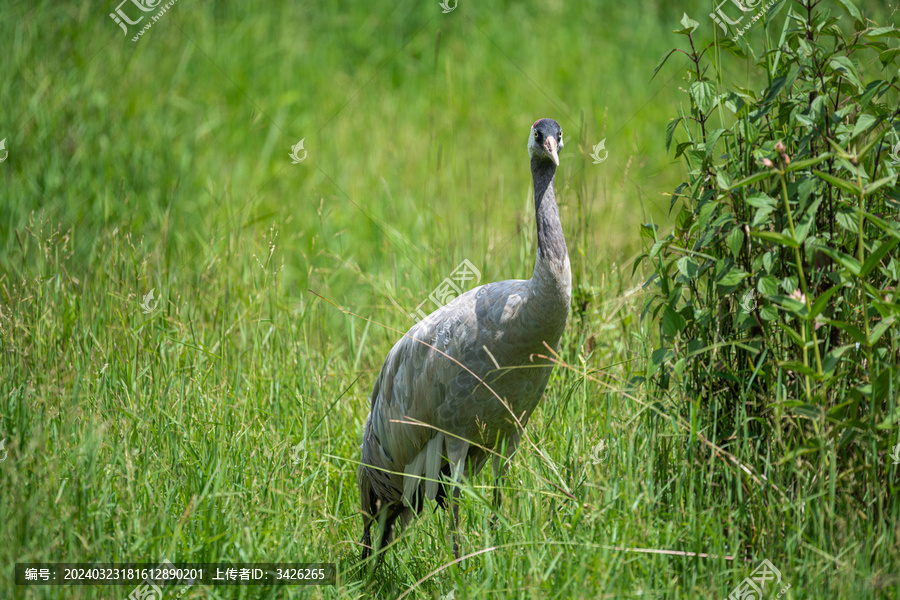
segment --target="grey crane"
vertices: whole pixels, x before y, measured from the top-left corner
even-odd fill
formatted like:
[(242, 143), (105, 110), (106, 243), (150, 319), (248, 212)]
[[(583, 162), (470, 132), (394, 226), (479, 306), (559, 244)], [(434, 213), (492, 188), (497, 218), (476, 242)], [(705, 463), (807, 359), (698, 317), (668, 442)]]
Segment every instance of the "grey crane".
[[(447, 496), (444, 483), (452, 490), (449, 502), (453, 519), (453, 553), (458, 559), (458, 484), (463, 477), (473, 477), (492, 457), (495, 480), (498, 484), (526, 423), (541, 398), (553, 366), (549, 361), (535, 356), (547, 354), (545, 343), (556, 351), (567, 322), (571, 296), (571, 270), (553, 184), (563, 138), (559, 124), (551, 119), (540, 119), (531, 126), (528, 143), (533, 182), (538, 247), (533, 276), (527, 280), (507, 280), (482, 285), (463, 294), (417, 323), (395, 344), (387, 356), (371, 394), (371, 409), (365, 424), (362, 446), (362, 459), (357, 476), (364, 522), (362, 542), (364, 560), (375, 550), (379, 552), (389, 543), (393, 526), (399, 517), (404, 527), (422, 508), (425, 497), (446, 508)], [(382, 533), (373, 549), (371, 530), (374, 525)], [(494, 506), (500, 508), (499, 484), (494, 490)]]

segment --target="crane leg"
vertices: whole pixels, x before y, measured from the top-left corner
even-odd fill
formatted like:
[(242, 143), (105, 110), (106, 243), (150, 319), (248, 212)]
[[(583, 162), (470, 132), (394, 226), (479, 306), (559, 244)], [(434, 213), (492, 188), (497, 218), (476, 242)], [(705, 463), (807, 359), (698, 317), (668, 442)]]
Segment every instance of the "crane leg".
[(498, 526), (498, 519), (502, 498), (502, 488), (506, 479), (506, 474), (511, 457), (516, 451), (518, 440), (518, 436), (508, 441), (508, 446), (505, 447), (505, 458), (498, 454), (494, 455), (492, 461), (494, 480), (494, 486), (493, 495), (495, 514), (491, 516), (490, 524), (491, 528), (496, 530)]
[(453, 523), (453, 553), (455, 558), (459, 559), (459, 528), (458, 524), (459, 520), (458, 515), (459, 511), (460, 485), (463, 476), (469, 449), (469, 444), (466, 440), (460, 439), (447, 439), (446, 444), (448, 461), (450, 465), (451, 484), (453, 488), (449, 497), (450, 511), (452, 515)]
[(495, 513), (490, 520), (491, 529), (497, 530), (498, 525), (498, 517), (502, 500), (502, 488), (505, 478), (507, 461), (502, 459), (499, 455), (495, 455), (492, 462), (494, 479), (493, 502)]
[(371, 555), (373, 548), (371, 537), (371, 527), (376, 524), (377, 514), (377, 499), (371, 488), (367, 479), (360, 476), (361, 498), (361, 510), (363, 518), (363, 535), (361, 540), (362, 552), (362, 559), (365, 560)]
[(370, 556), (372, 551), (370, 530), (371, 528), (371, 519), (364, 517), (365, 520), (363, 534), (361, 541), (362, 551), (362, 560), (366, 560)]
[(376, 550), (378, 554), (377, 561), (377, 565), (380, 565), (384, 558), (385, 550), (392, 538), (393, 529), (396, 521), (401, 515), (405, 509), (404, 505), (400, 503), (391, 503), (382, 511), (385, 515), (383, 522), (383, 529), (381, 533), (381, 538)]
[(454, 487), (451, 497), (451, 510), (453, 522), (453, 529), (452, 533), (453, 539), (453, 545), (452, 547), (454, 558), (458, 560), (460, 555), (459, 550), (459, 503), (460, 491), (459, 487)]

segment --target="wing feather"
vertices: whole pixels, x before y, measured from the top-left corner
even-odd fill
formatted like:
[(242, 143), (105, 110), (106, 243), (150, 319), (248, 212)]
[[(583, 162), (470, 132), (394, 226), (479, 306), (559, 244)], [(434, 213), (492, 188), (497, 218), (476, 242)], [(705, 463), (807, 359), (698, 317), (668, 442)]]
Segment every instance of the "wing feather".
[[(441, 469), (449, 462), (455, 478), (462, 473), (467, 455), (476, 458), (476, 467), (484, 464), (486, 457), (477, 445), (493, 445), (501, 434), (506, 437), (514, 428), (509, 410), (502, 406), (478, 378), (503, 391), (503, 396), (523, 401), (529, 414), (547, 381), (532, 386), (528, 370), (518, 371), (514, 378), (504, 368), (524, 363), (530, 354), (544, 350), (539, 344), (526, 345), (521, 323), (522, 307), (528, 295), (528, 281), (513, 280), (486, 285), (467, 292), (413, 326), (394, 346), (387, 357), (372, 392), (370, 414), (365, 427), (361, 472), (370, 477), (372, 487), (379, 498), (412, 506), (422, 485), (426, 497), (432, 499), (438, 494)], [(461, 367), (460, 362), (479, 377)], [(444, 436), (439, 430), (447, 431), (451, 436)], [(503, 368), (498, 373), (495, 361)], [(482, 452), (477, 458), (471, 452)]]

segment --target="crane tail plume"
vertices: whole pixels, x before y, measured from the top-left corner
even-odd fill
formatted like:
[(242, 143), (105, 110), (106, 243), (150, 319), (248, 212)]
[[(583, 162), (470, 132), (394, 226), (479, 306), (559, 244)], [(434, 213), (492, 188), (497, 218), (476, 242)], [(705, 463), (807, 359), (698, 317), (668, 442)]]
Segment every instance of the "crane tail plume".
[(426, 497), (431, 500), (435, 499), (438, 493), (440, 472), (442, 464), (442, 457), (444, 446), (444, 433), (438, 432), (428, 443), (424, 452), (425, 455)]
[(447, 455), (451, 469), (451, 477), (454, 482), (459, 482), (463, 474), (465, 466), (465, 462), (469, 449), (470, 445), (467, 441), (458, 439), (451, 439), (447, 438)]
[(407, 507), (414, 508), (419, 506), (418, 494), (421, 483), (421, 478), (425, 470), (426, 458), (426, 451), (422, 450), (404, 469), (403, 496), (403, 502)]

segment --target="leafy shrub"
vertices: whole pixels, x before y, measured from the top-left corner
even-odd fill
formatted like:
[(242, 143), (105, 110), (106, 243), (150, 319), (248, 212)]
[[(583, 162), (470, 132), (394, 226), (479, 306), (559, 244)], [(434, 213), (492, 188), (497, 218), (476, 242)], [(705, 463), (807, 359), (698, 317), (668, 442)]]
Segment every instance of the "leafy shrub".
[[(658, 342), (642, 378), (645, 384), (683, 401), (698, 400), (705, 428), (715, 443), (726, 449), (739, 436), (760, 441), (759, 452), (771, 452), (777, 460), (800, 462), (832, 481), (842, 475), (827, 470), (823, 453), (841, 456), (837, 470), (854, 471), (857, 491), (883, 477), (892, 462), (883, 455), (897, 435), (900, 331), (898, 295), (900, 226), (896, 183), (900, 164), (898, 89), (898, 28), (874, 26), (849, 0), (841, 2), (854, 27), (849, 34), (846, 20), (819, 6), (820, 0), (776, 3), (758, 28), (772, 41), (758, 58), (744, 36), (716, 40), (700, 49), (695, 38), (699, 24), (685, 15), (680, 31), (689, 47), (673, 50), (660, 61), (654, 76), (670, 57), (683, 53), (689, 58), (689, 110), (669, 123), (665, 142), (682, 160), (688, 175), (670, 197), (676, 225), (665, 237), (653, 223), (641, 227), (646, 250), (638, 259), (650, 267), (644, 316), (660, 326)], [(749, 63), (750, 80), (766, 81), (761, 91), (724, 84), (726, 52)], [(787, 12), (779, 32), (772, 17)], [(680, 411), (697, 411), (693, 402)]]

